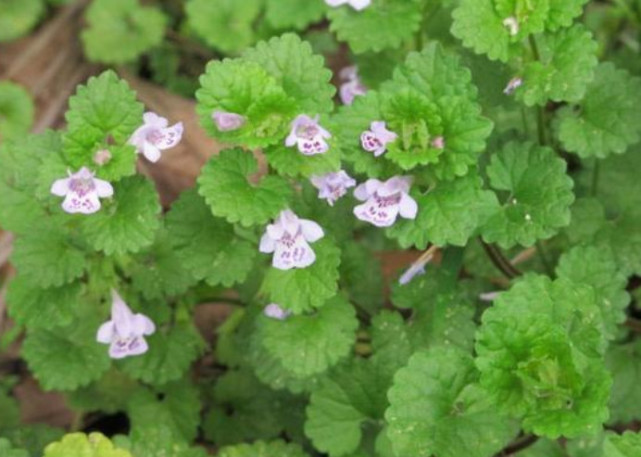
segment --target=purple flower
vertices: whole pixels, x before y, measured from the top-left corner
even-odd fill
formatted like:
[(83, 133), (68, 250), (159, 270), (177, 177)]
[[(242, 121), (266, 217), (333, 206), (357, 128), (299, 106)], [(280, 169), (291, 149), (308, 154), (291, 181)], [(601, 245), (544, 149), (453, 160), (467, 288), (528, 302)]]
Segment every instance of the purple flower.
[(107, 149), (99, 149), (94, 155), (93, 159), (94, 163), (100, 166), (102, 166), (109, 162), (111, 160), (112, 156), (109, 150)]
[(522, 86), (523, 82), (522, 78), (520, 77), (515, 77), (509, 81), (503, 92), (506, 95), (512, 95), (518, 88)]
[(430, 143), (433, 148), (441, 150), (445, 148), (446, 143), (444, 137), (442, 136), (438, 136)]
[(114, 289), (112, 291), (112, 298), (111, 319), (100, 326), (98, 330), (96, 338), (98, 342), (105, 344), (110, 344), (109, 353), (110, 357), (114, 359), (120, 359), (129, 356), (139, 355), (145, 353), (149, 348), (144, 336), (153, 334), (155, 331), (155, 325), (148, 317), (139, 313), (135, 315)]
[(260, 242), (259, 251), (265, 253), (273, 253), (272, 264), (276, 269), (287, 270), (294, 268), (305, 268), (314, 263), (316, 257), (314, 252), (308, 243), (312, 243), (320, 239), (324, 236), (323, 230), (317, 223), (310, 220), (300, 219), (290, 210), (283, 210), (275, 222), (267, 226), (266, 231)]
[(336, 7), (348, 4), (353, 8), (358, 11), (363, 10), (371, 4), (371, 0), (325, 0), (326, 4), (332, 7)]
[(357, 96), (365, 95), (367, 91), (366, 87), (361, 82), (357, 72), (357, 68), (354, 66), (350, 66), (342, 69), (339, 75), (343, 82), (340, 87), (339, 93), (342, 103), (346, 105), (351, 105)]
[(371, 123), (370, 129), (361, 134), (361, 144), (364, 149), (369, 152), (373, 152), (376, 158), (386, 152), (387, 144), (395, 141), (399, 136), (386, 128), (386, 123), (382, 121), (375, 121)]
[(368, 222), (378, 227), (388, 227), (394, 224), (398, 215), (407, 219), (415, 219), (418, 209), (416, 201), (408, 195), (411, 184), (411, 177), (403, 176), (396, 176), (384, 182), (374, 179), (370, 179), (356, 188), (354, 194), (357, 199), (366, 202), (354, 208), (354, 213), (358, 219)]
[(285, 142), (286, 146), (291, 147), (297, 145), (299, 151), (305, 155), (312, 155), (325, 153), (330, 148), (325, 139), (331, 138), (331, 134), (319, 125), (319, 116), (312, 118), (306, 115), (298, 115), (291, 125), (291, 131)]
[(278, 304), (273, 303), (268, 305), (264, 308), (263, 313), (266, 317), (282, 321), (287, 319), (291, 314), (291, 312), (280, 307)]
[(100, 198), (104, 198), (111, 197), (114, 192), (113, 188), (109, 182), (95, 178), (93, 173), (87, 168), (83, 167), (77, 173), (73, 174), (69, 171), (69, 177), (57, 180), (53, 184), (50, 191), (54, 195), (65, 198), (61, 206), (65, 212), (72, 214), (77, 213), (88, 214), (92, 214), (100, 210), (101, 206)]
[(311, 183), (319, 190), (318, 198), (327, 200), (327, 201), (331, 207), (335, 202), (347, 193), (347, 189), (355, 186), (357, 182), (344, 171), (337, 172), (333, 172), (320, 176), (312, 176), (310, 179)]
[(217, 127), (219, 131), (224, 132), (232, 131), (237, 130), (243, 127), (246, 122), (246, 118), (242, 115), (230, 112), (218, 111), (213, 111), (212, 118)]
[(183, 132), (183, 124), (180, 122), (170, 127), (168, 125), (168, 120), (159, 116), (152, 112), (148, 112), (143, 115), (144, 124), (135, 131), (129, 140), (129, 143), (135, 146), (137, 153), (142, 154), (152, 163), (157, 162), (161, 156), (161, 151), (172, 148), (180, 142)]

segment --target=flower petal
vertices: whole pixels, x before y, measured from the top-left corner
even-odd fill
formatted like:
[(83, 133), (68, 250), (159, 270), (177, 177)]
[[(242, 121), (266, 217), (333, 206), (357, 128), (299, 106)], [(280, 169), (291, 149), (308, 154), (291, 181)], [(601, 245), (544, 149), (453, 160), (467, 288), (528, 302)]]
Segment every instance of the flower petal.
[(151, 143), (146, 140), (143, 144), (143, 148), (142, 153), (146, 159), (153, 163), (158, 162), (161, 157), (161, 150), (157, 147)]
[(161, 139), (157, 142), (156, 146), (162, 150), (168, 149), (174, 147), (181, 141), (184, 129), (182, 121), (170, 127), (166, 128), (162, 130), (162, 135)]
[(111, 320), (102, 324), (99, 328), (96, 335), (96, 340), (101, 343), (108, 344), (112, 342), (114, 335), (114, 324)]
[(418, 206), (416, 202), (412, 197), (405, 193), (403, 193), (399, 204), (399, 212), (402, 217), (408, 219), (415, 219), (418, 211)]
[(315, 222), (310, 220), (306, 220), (302, 219), (300, 221), (303, 237), (309, 242), (314, 242), (324, 237), (324, 232), (322, 228), (319, 224)]
[(99, 197), (104, 198), (112, 197), (114, 193), (114, 190), (112, 186), (109, 182), (99, 179), (94, 179), (94, 184), (96, 188), (96, 192)]
[(133, 330), (134, 334), (139, 335), (151, 335), (156, 331), (156, 327), (152, 320), (147, 316), (140, 313), (136, 313), (133, 318)]
[(65, 212), (72, 214), (78, 213), (87, 214), (92, 214), (100, 210), (101, 204), (96, 191), (92, 191), (82, 196), (74, 192), (69, 192), (62, 204), (62, 207)]
[(304, 268), (314, 263), (316, 257), (314, 252), (305, 239), (299, 235), (291, 245), (283, 244), (285, 243), (277, 243), (276, 249), (272, 260), (272, 264), (276, 269), (287, 270), (294, 268)]
[(273, 253), (276, 247), (276, 243), (275, 239), (271, 237), (268, 233), (265, 233), (261, 238), (259, 248), (259, 252), (266, 253)]
[(70, 178), (65, 178), (54, 181), (51, 187), (51, 193), (57, 196), (64, 197), (69, 191), (69, 182)]
[(380, 200), (375, 195), (365, 203), (354, 208), (354, 213), (357, 218), (363, 221), (368, 222), (378, 227), (388, 227), (394, 224), (399, 212), (399, 204), (382, 204)]

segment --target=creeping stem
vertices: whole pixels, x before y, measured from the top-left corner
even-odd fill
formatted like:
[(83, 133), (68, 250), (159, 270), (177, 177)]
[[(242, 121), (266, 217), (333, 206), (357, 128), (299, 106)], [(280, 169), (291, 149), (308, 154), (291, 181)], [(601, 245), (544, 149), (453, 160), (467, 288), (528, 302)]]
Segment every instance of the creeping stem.
[(487, 243), (481, 240), (481, 242), (484, 248), (486, 253), (494, 265), (509, 279), (513, 279), (517, 277), (522, 275), (522, 272), (511, 263), (510, 260), (505, 257), (501, 251), (496, 245)]

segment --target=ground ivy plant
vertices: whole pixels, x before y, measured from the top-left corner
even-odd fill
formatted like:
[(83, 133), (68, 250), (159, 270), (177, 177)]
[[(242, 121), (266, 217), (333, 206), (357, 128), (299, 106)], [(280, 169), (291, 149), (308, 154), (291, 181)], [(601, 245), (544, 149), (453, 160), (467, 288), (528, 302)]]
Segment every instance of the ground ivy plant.
[[(190, 0), (186, 6), (193, 31), (231, 57), (208, 62), (194, 97), (201, 126), (225, 147), (203, 167), (195, 185), (163, 209), (152, 181), (135, 171), (137, 160), (155, 168), (189, 131), (180, 120), (146, 110), (129, 85), (110, 70), (89, 79), (69, 100), (65, 129), (37, 135), (6, 135), (0, 148), (0, 224), (17, 235), (11, 260), (17, 272), (6, 294), (15, 337), (24, 332), (20, 355), (43, 389), (62, 392), (78, 416), (71, 434), (48, 426), (19, 425), (13, 378), (0, 382), (0, 452), (1, 456), (197, 457), (214, 447), (221, 457), (490, 457), (495, 455), (635, 457), (641, 455), (641, 435), (635, 432), (641, 413), (640, 283), (641, 267), (641, 184), (641, 82), (638, 65), (625, 61), (626, 43), (639, 37), (641, 4), (630, 1), (607, 3), (582, 0), (366, 0), (209, 2)], [(83, 35), (88, 51), (122, 60), (155, 42), (164, 18), (131, 0), (95, 1), (88, 12), (90, 30)], [(256, 20), (277, 28), (303, 28), (326, 14), (335, 37), (349, 46), (352, 64), (332, 71), (310, 43), (289, 32), (256, 42)], [(107, 46), (100, 29), (110, 25), (100, 18), (117, 10), (135, 34), (128, 49)], [(200, 306), (224, 303), (225, 318), (209, 341), (194, 326)], [(32, 114), (19, 106), (21, 92), (0, 85), (13, 115), (2, 131), (19, 130)], [(91, 420), (114, 415), (128, 420), (113, 436), (92, 432)], [(615, 17), (628, 42), (599, 25)]]

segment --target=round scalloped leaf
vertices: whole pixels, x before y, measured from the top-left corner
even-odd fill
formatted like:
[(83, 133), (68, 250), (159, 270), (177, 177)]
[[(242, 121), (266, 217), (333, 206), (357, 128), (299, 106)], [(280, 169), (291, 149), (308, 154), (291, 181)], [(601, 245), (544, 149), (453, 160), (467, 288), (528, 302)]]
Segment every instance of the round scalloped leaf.
[(2, 5), (2, 14), (0, 14), (0, 42), (11, 41), (24, 35), (34, 27), (43, 15), (46, 9), (43, 0), (3, 0)]
[(44, 457), (133, 457), (128, 451), (115, 448), (113, 444), (110, 440), (100, 433), (95, 432), (88, 435), (81, 433), (74, 433), (64, 436), (61, 441), (50, 444), (45, 448)]
[(332, 112), (334, 106), (333, 97), (337, 89), (330, 82), (333, 73), (326, 68), (324, 57), (314, 54), (310, 44), (303, 41), (296, 34), (285, 34), (279, 37), (275, 37), (266, 42), (260, 42), (253, 48), (247, 49), (243, 55), (243, 60), (254, 62), (258, 64), (272, 76), (290, 97), (296, 100), (300, 114), (305, 112), (312, 115)]
[(29, 93), (22, 87), (9, 81), (0, 81), (0, 141), (17, 138), (27, 133), (32, 125), (34, 117), (34, 103)]
[(555, 440), (560, 436), (573, 437), (592, 434), (601, 428), (608, 415), (607, 403), (610, 393), (611, 380), (603, 362), (605, 343), (601, 315), (596, 304), (595, 295), (591, 288), (562, 279), (552, 282), (548, 277), (531, 275), (516, 283), (509, 291), (501, 293), (492, 306), (482, 315), (482, 325), (477, 333), (476, 350), (476, 364), (481, 374), (481, 383), (488, 391), (497, 405), (514, 416), (522, 419), (524, 429)]
[(171, 210), (167, 215), (167, 229), (177, 255), (182, 263), (197, 279), (202, 280), (213, 286), (220, 284), (228, 287), (237, 282), (242, 282), (252, 269), (258, 249), (250, 243), (235, 237), (233, 227), (224, 220), (213, 216), (210, 209), (203, 198), (199, 196), (194, 189), (183, 193), (173, 205)]
[(380, 106), (380, 96), (378, 92), (370, 91), (364, 96), (357, 97), (352, 105), (344, 105), (339, 108), (338, 113), (333, 116), (330, 122), (330, 129), (336, 133), (336, 143), (340, 149), (343, 160), (350, 163), (358, 173), (363, 173), (369, 177), (384, 178), (402, 174), (402, 170), (383, 156), (377, 158), (370, 152), (365, 151), (362, 147), (360, 139), (362, 133), (370, 128), (372, 121), (383, 119)]
[(373, 0), (369, 7), (361, 11), (356, 11), (350, 7), (346, 6), (330, 9), (328, 16), (331, 22), (330, 30), (336, 33), (339, 40), (347, 42), (353, 52), (360, 54), (367, 51), (378, 52), (388, 48), (397, 48), (405, 41), (410, 40), (419, 29), (422, 17), (422, 2), (418, 0)]
[(273, 267), (269, 269), (260, 290), (266, 294), (271, 302), (276, 303), (283, 308), (298, 314), (322, 307), (328, 299), (336, 295), (339, 276), (338, 268), (340, 264), (340, 250), (326, 238), (310, 245), (316, 254), (316, 260), (311, 266), (302, 269), (296, 268), (289, 270), (281, 270)]
[[(273, 78), (261, 64), (244, 60), (233, 60), (228, 59), (221, 61), (212, 61), (207, 65), (205, 74), (200, 77), (201, 88), (196, 92), (197, 108), (201, 124), (212, 136), (226, 143), (242, 144), (252, 149), (278, 143), (286, 136), (292, 118), (296, 116), (296, 101), (287, 94), (274, 77)], [(238, 129), (224, 132), (217, 128), (212, 117), (215, 111), (234, 113), (245, 117), (245, 124)]]
[(144, 355), (123, 359), (119, 365), (123, 371), (132, 377), (154, 385), (160, 385), (177, 380), (185, 374), (194, 360), (201, 354), (204, 344), (197, 330), (189, 323), (183, 323), (175, 326), (167, 332), (159, 330), (147, 338), (149, 349)]
[(491, 185), (495, 190), (509, 192), (509, 197), (489, 219), (482, 229), (483, 238), (488, 242), (498, 242), (503, 248), (510, 248), (516, 245), (531, 246), (538, 240), (551, 238), (561, 228), (568, 225), (570, 221), (570, 206), (574, 202), (573, 181), (566, 173), (567, 163), (556, 155), (553, 150), (530, 143), (511, 142), (493, 156), (487, 170)]
[(231, 223), (239, 223), (245, 226), (262, 225), (277, 216), (279, 212), (287, 207), (292, 195), (292, 190), (288, 182), (280, 176), (270, 175), (264, 176), (259, 183), (254, 185), (249, 181), (249, 177), (257, 171), (257, 163), (251, 152), (235, 149), (222, 151), (219, 156), (214, 156), (203, 169), (198, 180), (200, 194), (204, 197), (215, 216), (222, 217)]
[(81, 306), (81, 284), (77, 282), (59, 287), (45, 288), (34, 287), (33, 283), (19, 275), (10, 282), (6, 300), (9, 314), (15, 322), (30, 329), (62, 327), (69, 325), (73, 318), (75, 309)]
[[(114, 180), (134, 173), (136, 156), (134, 147), (126, 144), (131, 135), (142, 122), (143, 105), (137, 101), (135, 92), (112, 71), (109, 70), (96, 77), (90, 77), (86, 85), (78, 86), (76, 94), (69, 99), (69, 109), (65, 116), (69, 128), (63, 138), (64, 145), (63, 154), (68, 164), (74, 171), (84, 166), (94, 169), (101, 178), (108, 180)], [(94, 161), (94, 154), (101, 149), (110, 150), (112, 158), (102, 166), (97, 166)]]
[(41, 387), (46, 390), (74, 390), (99, 379), (109, 368), (111, 364), (107, 346), (96, 342), (96, 332), (100, 324), (95, 319), (76, 321), (66, 328), (29, 330), (22, 346), (22, 354)]
[(610, 416), (608, 422), (609, 424), (628, 423), (639, 419), (641, 408), (641, 386), (638, 382), (641, 376), (641, 343), (637, 340), (630, 343), (617, 345), (611, 345), (606, 354), (606, 366), (613, 377), (613, 381), (609, 403)]
[(588, 86), (594, 77), (594, 71), (598, 64), (597, 53), (598, 44), (593, 38), (591, 33), (579, 24), (567, 29), (563, 29), (553, 34), (540, 35), (536, 38), (540, 54), (540, 61), (534, 61), (526, 65), (522, 73), (523, 85), (516, 92), (516, 97), (529, 106), (544, 105), (550, 100), (557, 102), (577, 102), (582, 99)]
[(580, 283), (593, 287), (596, 294), (597, 303), (601, 311), (606, 333), (609, 339), (615, 338), (618, 334), (618, 325), (625, 321), (626, 317), (625, 311), (630, 301), (630, 297), (626, 290), (628, 281), (626, 275), (618, 269), (613, 253), (608, 248), (599, 248), (592, 246), (577, 246), (566, 252), (560, 258), (556, 271), (557, 277), (568, 279), (576, 283)]
[(263, 315), (259, 316), (258, 325), (259, 338), (262, 344), (269, 353), (280, 361), (284, 368), (298, 377), (308, 377), (323, 373), (349, 354), (355, 340), (355, 332), (359, 325), (354, 309), (343, 297), (337, 296), (323, 305), (316, 313), (309, 315), (292, 316), (282, 321), (269, 318)]
[(418, 352), (410, 358), (408, 365), (397, 372), (393, 385), (387, 394), (391, 404), (385, 415), (388, 423), (387, 434), (396, 454), (418, 457), (428, 457), (435, 455), (446, 457), (458, 457), (464, 455), (479, 457), (489, 457), (497, 453), (515, 437), (518, 431), (516, 424), (498, 414), (496, 408), (483, 389), (474, 384), (478, 376), (472, 358), (463, 350), (451, 348), (435, 348), (427, 352)]
[(152, 244), (160, 225), (159, 217), (161, 209), (157, 194), (153, 183), (142, 176), (133, 176), (124, 179), (114, 184), (114, 198), (103, 204), (102, 210), (90, 217), (82, 219), (81, 229), (83, 234), (92, 247), (109, 255), (137, 252), (141, 249)]
[(62, 230), (55, 222), (41, 221), (40, 226), (33, 227), (31, 231), (15, 241), (12, 257), (12, 261), (25, 281), (29, 281), (36, 286), (45, 288), (64, 285), (82, 276), (86, 268), (86, 253), (78, 248), (72, 236)]
[(548, 20), (546, 26), (549, 30), (555, 31), (563, 27), (567, 27), (571, 26), (574, 19), (582, 14), (584, 5), (590, 1), (588, 0), (549, 0), (550, 5), (549, 9)]
[(481, 189), (482, 181), (476, 173), (470, 173), (469, 175), (452, 181), (445, 181), (437, 184), (435, 188), (422, 195), (415, 195), (419, 209), (417, 216), (414, 220), (399, 220), (388, 231), (389, 236), (397, 239), (402, 249), (414, 246), (419, 249), (426, 249), (428, 242), (440, 246), (450, 244), (464, 247), (468, 240), (496, 209), (499, 205), (493, 192)]
[(292, 443), (287, 443), (279, 440), (270, 442), (258, 441), (251, 444), (240, 444), (221, 448), (219, 452), (219, 457), (309, 457), (298, 444)]
[(110, 64), (122, 64), (136, 60), (139, 56), (162, 42), (166, 23), (166, 18), (160, 9), (149, 6), (141, 6), (138, 0), (94, 0), (86, 11), (86, 19), (88, 26), (81, 35), (87, 57), (92, 61)]
[(314, 175), (322, 175), (331, 172), (337, 172), (340, 168), (341, 154), (340, 150), (336, 145), (336, 141), (332, 138), (329, 143), (330, 149), (325, 153), (308, 156), (303, 154), (295, 147), (287, 147), (283, 144), (270, 147), (264, 150), (265, 156), (270, 166), (274, 168), (279, 174), (290, 177), (299, 177), (308, 178)]
[(613, 153), (623, 154), (630, 145), (637, 143), (641, 138), (641, 125), (638, 121), (641, 117), (641, 78), (634, 77), (624, 70), (618, 70), (612, 63), (603, 63), (596, 69), (595, 78), (588, 88), (585, 96), (578, 107), (565, 106), (557, 114), (556, 127), (559, 139), (567, 151), (576, 153), (583, 158), (591, 157), (604, 158)]
[(191, 446), (185, 441), (176, 439), (172, 434), (171, 427), (166, 425), (153, 423), (132, 432), (128, 438), (118, 434), (114, 439), (115, 444), (120, 447), (128, 449), (136, 457), (208, 457), (210, 455), (204, 447), (199, 445)]
[(323, 18), (326, 8), (323, 0), (266, 0), (266, 7), (265, 20), (273, 27), (277, 29), (290, 29), (303, 30), (307, 28), (309, 24), (320, 21)]
[(221, 0), (214, 2), (207, 0), (189, 0), (185, 7), (189, 26), (209, 45), (227, 54), (234, 54), (241, 51), (254, 42), (254, 24), (262, 10), (262, 0)]

